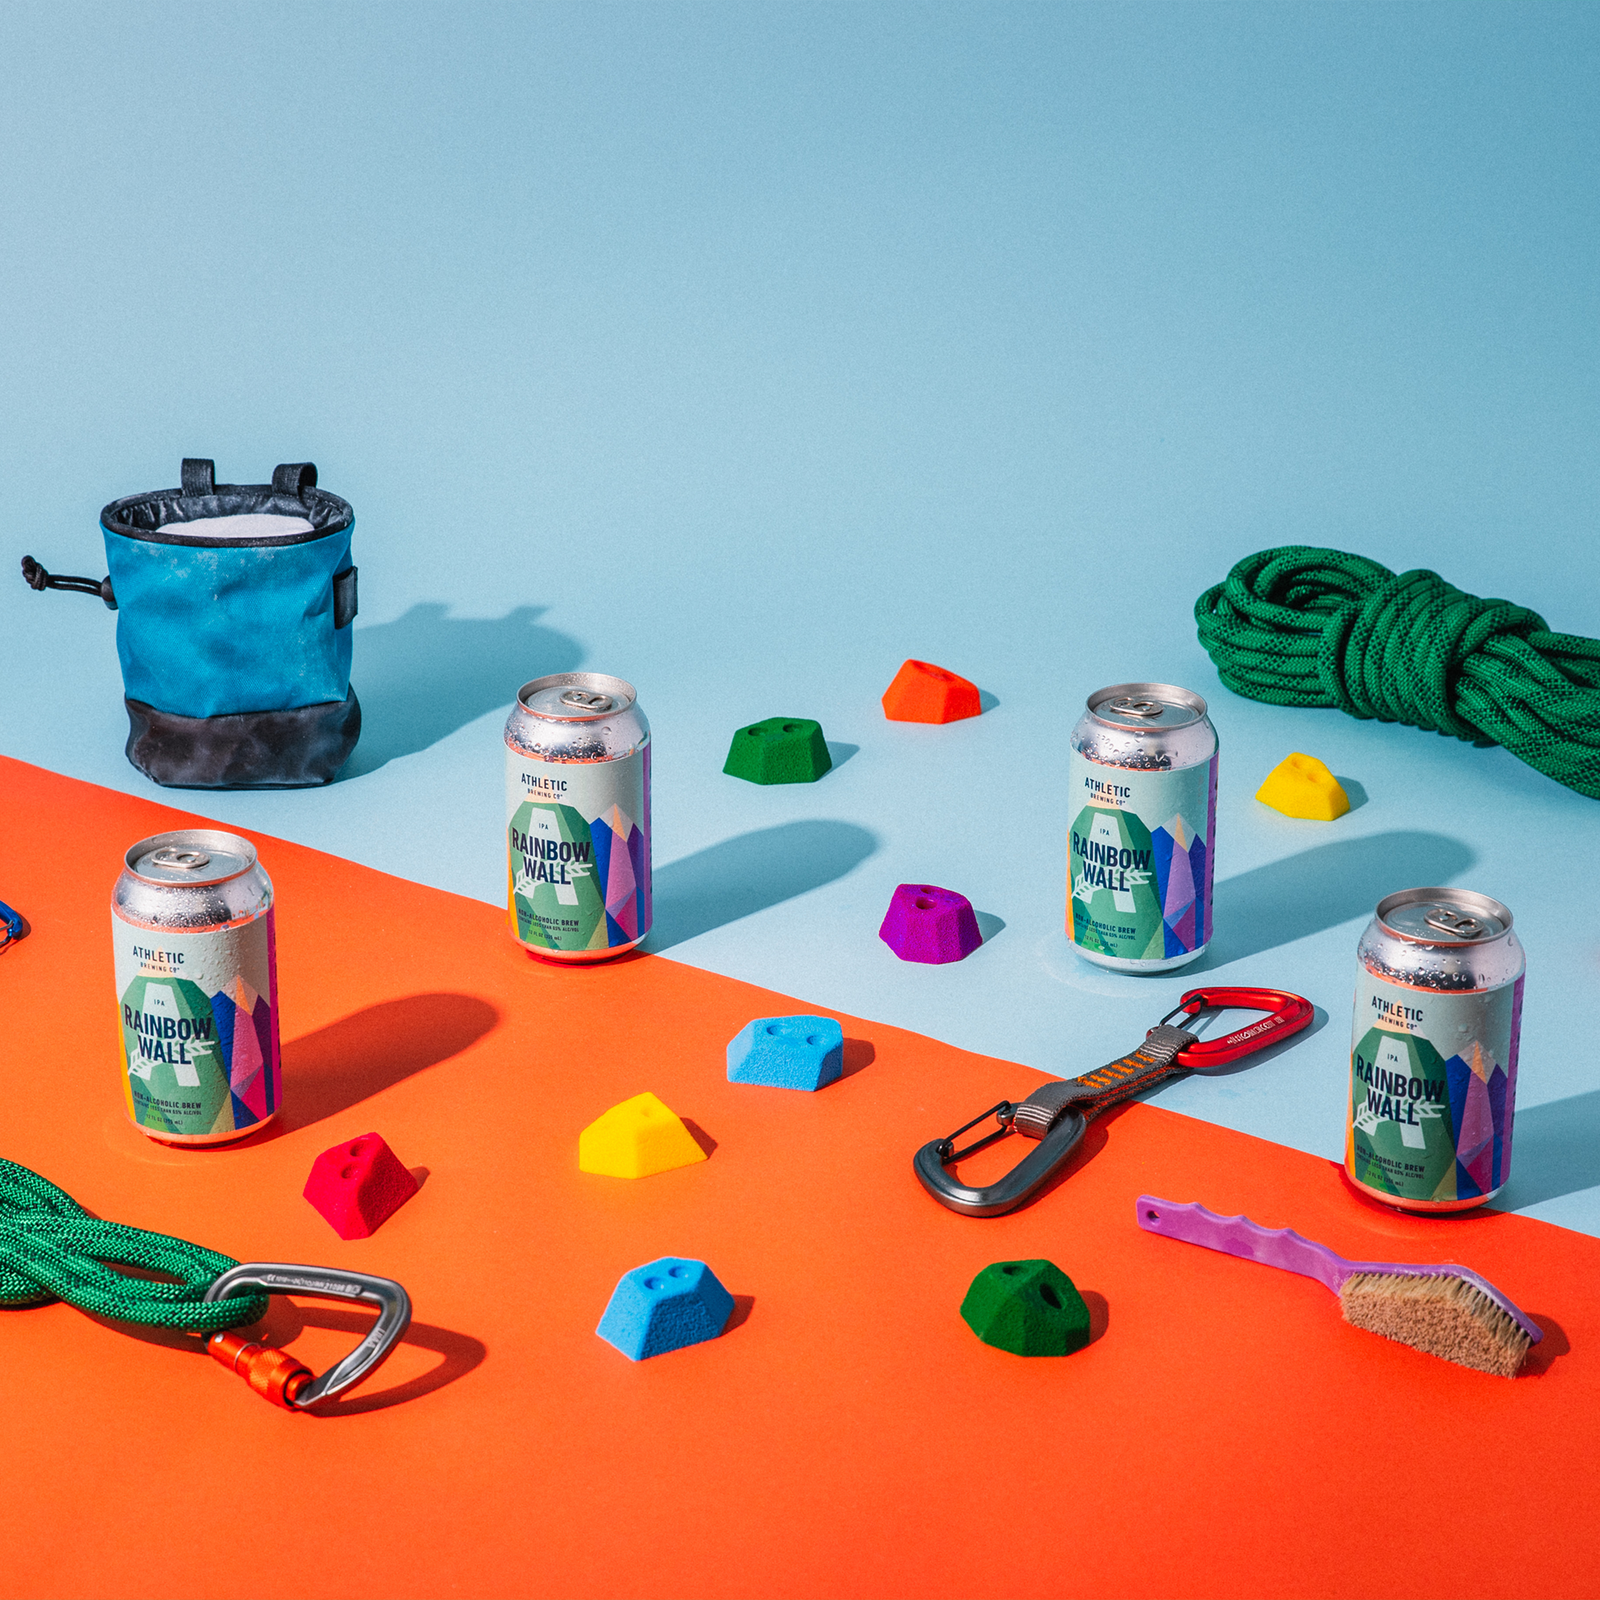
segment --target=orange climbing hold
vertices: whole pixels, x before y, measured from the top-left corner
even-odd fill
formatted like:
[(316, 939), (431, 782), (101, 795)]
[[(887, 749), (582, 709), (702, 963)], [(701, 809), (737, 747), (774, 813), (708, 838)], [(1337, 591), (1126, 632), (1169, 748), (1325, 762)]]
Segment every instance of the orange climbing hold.
[(939, 666), (919, 660), (907, 659), (882, 697), (885, 716), (891, 720), (940, 724), (976, 716), (982, 711), (979, 692), (973, 683)]

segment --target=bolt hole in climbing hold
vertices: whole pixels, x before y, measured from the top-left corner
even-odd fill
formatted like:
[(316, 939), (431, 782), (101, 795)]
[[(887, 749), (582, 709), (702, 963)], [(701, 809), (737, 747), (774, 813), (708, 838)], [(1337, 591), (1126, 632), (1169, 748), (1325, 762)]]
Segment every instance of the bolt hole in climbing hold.
[(1149, 1210), (1147, 1213), (1147, 1219), (1151, 1221), (1159, 1221), (1159, 1214), (1154, 1210)]
[(781, 1030), (778, 1024), (769, 1024), (766, 1030), (768, 1035), (775, 1036), (779, 1035)]
[(1004, 1275), (1015, 1275), (1019, 1269), (1015, 1264), (1002, 1266), (1001, 1270)]
[(923, 911), (933, 909), (933, 902), (928, 898), (919, 896), (914, 902), (915, 909)]
[(813, 1034), (807, 1036), (806, 1042), (810, 1046), (819, 1046), (822, 1042), (820, 1036)]
[(340, 1173), (340, 1177), (341, 1181), (349, 1181), (356, 1177), (358, 1169), (354, 1164), (344, 1166)]
[(798, 724), (792, 723), (784, 723), (782, 729), (783, 733), (791, 733), (797, 730)]
[(675, 1266), (668, 1270), (670, 1276), (676, 1278), (683, 1278), (688, 1276), (687, 1269), (681, 1266)]
[(1054, 1309), (1061, 1310), (1061, 1301), (1054, 1287), (1047, 1282), (1041, 1282), (1039, 1286), (1039, 1292), (1042, 1299)]
[(645, 1287), (653, 1291), (663, 1288), (663, 1281), (655, 1277), (651, 1277), (644, 1280)]
[(349, 1148), (349, 1153), (353, 1156), (358, 1157), (363, 1154), (366, 1148), (365, 1142), (357, 1140)]

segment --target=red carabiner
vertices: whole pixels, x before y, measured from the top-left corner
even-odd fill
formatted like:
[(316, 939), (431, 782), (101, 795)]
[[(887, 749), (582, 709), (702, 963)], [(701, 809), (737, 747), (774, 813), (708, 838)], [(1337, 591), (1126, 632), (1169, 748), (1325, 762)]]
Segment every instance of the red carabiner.
[(1219, 1039), (1206, 1040), (1180, 1052), (1175, 1059), (1179, 1066), (1202, 1070), (1223, 1065), (1296, 1034), (1312, 1021), (1316, 1010), (1307, 999), (1289, 992), (1263, 988), (1219, 987), (1192, 990), (1183, 995), (1177, 1007), (1161, 1020), (1164, 1025), (1182, 1014), (1194, 1019), (1204, 1012), (1231, 1009), (1261, 1010), (1270, 1013), (1266, 1017)]

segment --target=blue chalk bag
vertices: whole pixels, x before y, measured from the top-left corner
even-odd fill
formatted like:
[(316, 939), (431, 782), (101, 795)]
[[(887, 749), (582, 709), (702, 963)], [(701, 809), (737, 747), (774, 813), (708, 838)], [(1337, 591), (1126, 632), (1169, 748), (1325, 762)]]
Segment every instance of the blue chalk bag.
[(117, 642), (130, 727), (126, 750), (130, 762), (160, 785), (196, 788), (280, 788), (328, 784), (348, 759), (360, 735), (361, 711), (350, 681), (357, 571), (350, 559), (354, 513), (347, 501), (318, 488), (314, 464), (279, 465), (269, 485), (217, 485), (211, 460), (184, 459), (181, 486), (113, 500), (100, 514), (109, 571), (104, 581), (50, 574), (30, 556), (22, 560), (24, 578), (34, 589), (57, 588), (98, 595), (118, 615)]

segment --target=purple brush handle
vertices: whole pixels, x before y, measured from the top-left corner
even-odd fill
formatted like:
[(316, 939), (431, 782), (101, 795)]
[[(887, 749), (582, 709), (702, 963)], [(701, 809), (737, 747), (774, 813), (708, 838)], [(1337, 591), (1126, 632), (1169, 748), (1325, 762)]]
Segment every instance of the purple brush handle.
[(1542, 1330), (1500, 1291), (1472, 1271), (1453, 1264), (1420, 1264), (1350, 1261), (1289, 1229), (1269, 1230), (1243, 1216), (1221, 1217), (1197, 1203), (1176, 1203), (1143, 1194), (1136, 1203), (1136, 1216), (1140, 1228), (1316, 1279), (1336, 1294), (1354, 1273), (1460, 1278), (1480, 1290), (1516, 1322), (1534, 1344), (1543, 1338)]
[(1316, 1279), (1335, 1294), (1358, 1267), (1321, 1245), (1306, 1239), (1289, 1229), (1267, 1230), (1244, 1216), (1224, 1217), (1212, 1213), (1197, 1203), (1175, 1203), (1146, 1195), (1138, 1198), (1137, 1215), (1140, 1228)]

